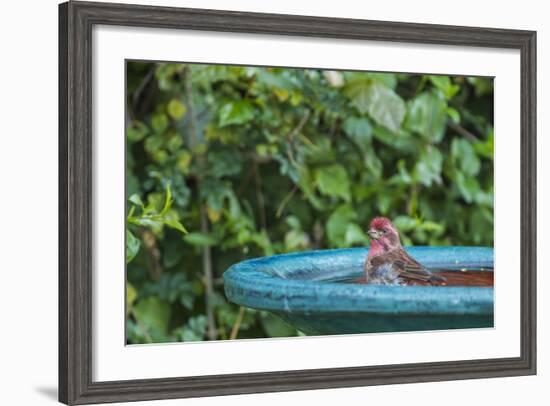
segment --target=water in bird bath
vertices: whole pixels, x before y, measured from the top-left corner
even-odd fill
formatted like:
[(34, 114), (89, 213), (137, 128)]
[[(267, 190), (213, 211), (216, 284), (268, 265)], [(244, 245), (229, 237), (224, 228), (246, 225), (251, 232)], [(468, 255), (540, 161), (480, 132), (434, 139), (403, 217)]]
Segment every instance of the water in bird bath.
[[(415, 286), (421, 285), (432, 286), (458, 286), (493, 287), (494, 283), (494, 268), (478, 268), (476, 269), (462, 269), (458, 270), (444, 269), (431, 269), (430, 271), (436, 275), (444, 277), (447, 281), (443, 282), (431, 283), (419, 281), (410, 281), (405, 284)], [(333, 280), (329, 282), (359, 284), (366, 284), (366, 280), (364, 276), (345, 279)]]

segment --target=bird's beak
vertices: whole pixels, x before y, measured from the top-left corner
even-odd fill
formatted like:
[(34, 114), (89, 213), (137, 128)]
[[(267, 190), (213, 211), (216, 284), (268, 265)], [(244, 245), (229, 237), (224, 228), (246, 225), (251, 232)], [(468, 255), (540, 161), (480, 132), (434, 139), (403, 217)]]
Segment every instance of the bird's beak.
[(369, 237), (376, 240), (376, 239), (380, 238), (381, 234), (380, 231), (373, 229), (369, 229), (367, 233), (368, 233)]

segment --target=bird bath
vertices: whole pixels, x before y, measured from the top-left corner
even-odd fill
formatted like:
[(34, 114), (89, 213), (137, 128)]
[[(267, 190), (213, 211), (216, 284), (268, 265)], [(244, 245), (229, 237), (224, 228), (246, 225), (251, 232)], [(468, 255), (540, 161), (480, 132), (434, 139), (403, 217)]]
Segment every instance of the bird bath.
[[(243, 306), (270, 311), (299, 330), (309, 335), (341, 334), (404, 331), (434, 330), (493, 327), (494, 291), (491, 281), (491, 286), (392, 286), (345, 283), (340, 281), (361, 278), (368, 248), (351, 248), (297, 253), (252, 259), (233, 265), (224, 274), (225, 294), (230, 301)], [(414, 247), (405, 249), (423, 265), (432, 270), (445, 269), (448, 274), (460, 273), (465, 269), (475, 269), (485, 272), (493, 268), (493, 249), (482, 247)]]

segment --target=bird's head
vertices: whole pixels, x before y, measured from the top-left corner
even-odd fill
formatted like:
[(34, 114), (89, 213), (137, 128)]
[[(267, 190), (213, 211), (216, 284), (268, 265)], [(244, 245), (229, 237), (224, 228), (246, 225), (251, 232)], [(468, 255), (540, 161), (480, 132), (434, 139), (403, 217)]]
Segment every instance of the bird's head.
[(378, 250), (387, 251), (401, 247), (401, 244), (399, 234), (396, 228), (390, 220), (384, 217), (376, 217), (371, 222), (369, 227), (368, 234), (371, 239), (371, 246)]

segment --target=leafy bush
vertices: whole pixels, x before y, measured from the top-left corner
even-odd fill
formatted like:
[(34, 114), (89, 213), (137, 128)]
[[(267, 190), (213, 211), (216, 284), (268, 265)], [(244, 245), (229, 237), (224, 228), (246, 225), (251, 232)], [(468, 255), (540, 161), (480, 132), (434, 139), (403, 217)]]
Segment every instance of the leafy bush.
[(379, 214), (392, 218), (401, 232), (405, 245), (493, 245), (493, 80), (482, 78), (278, 68), (127, 62), (127, 192), (128, 196), (127, 267), (127, 336), (130, 343), (286, 336), (300, 334), (272, 315), (228, 303), (223, 295), (222, 272), (234, 263), (252, 257), (303, 250), (369, 245), (365, 231), (371, 218)]

